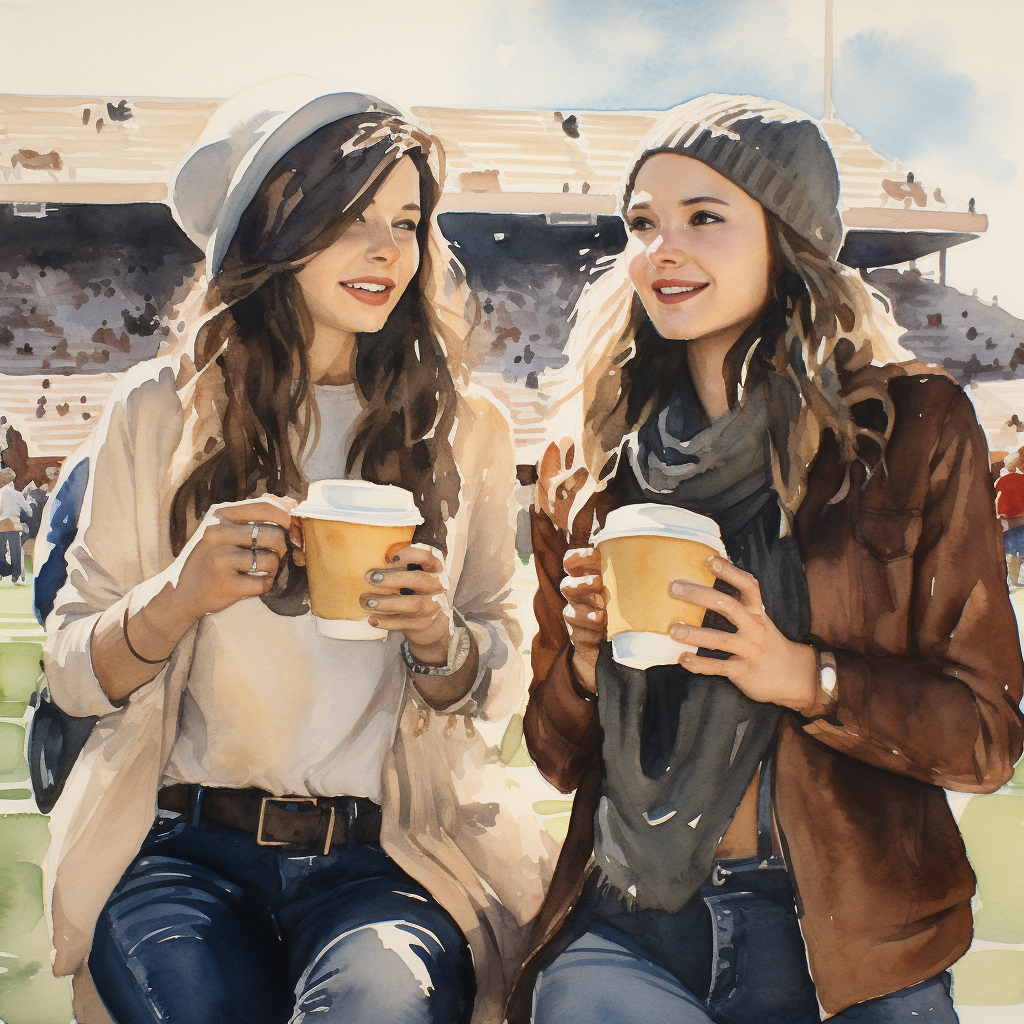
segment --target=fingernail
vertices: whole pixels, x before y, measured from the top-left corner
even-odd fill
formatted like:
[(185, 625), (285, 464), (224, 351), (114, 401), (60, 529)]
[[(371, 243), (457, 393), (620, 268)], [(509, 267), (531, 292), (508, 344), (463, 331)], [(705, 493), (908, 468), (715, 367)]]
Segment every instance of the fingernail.
[(378, 601), (375, 599), (368, 599), (366, 603), (367, 607), (371, 609), (376, 609), (378, 606)]
[(681, 624), (674, 624), (670, 629), (670, 634), (673, 639), (681, 641), (681, 640), (685, 639), (689, 632), (688, 626)]
[(710, 560), (712, 570), (715, 572), (721, 571), (723, 567), (723, 564), (721, 560), (712, 556)]
[(384, 580), (384, 573), (379, 571), (375, 571), (369, 574), (369, 581), (376, 584), (382, 583)]
[(670, 592), (674, 595), (681, 596), (685, 593), (686, 581), (673, 581), (670, 587)]
[(587, 618), (592, 621), (596, 621), (598, 617), (598, 613), (596, 611), (592, 611), (587, 614)]
[(378, 627), (379, 619), (376, 617), (370, 617), (368, 620), (368, 624), (373, 627)]

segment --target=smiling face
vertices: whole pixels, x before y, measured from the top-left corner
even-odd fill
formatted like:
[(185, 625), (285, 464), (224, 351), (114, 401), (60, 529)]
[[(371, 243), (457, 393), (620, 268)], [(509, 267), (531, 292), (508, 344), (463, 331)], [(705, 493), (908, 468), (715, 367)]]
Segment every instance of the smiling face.
[(631, 281), (658, 333), (669, 339), (713, 342), (729, 348), (766, 306), (770, 294), (771, 263), (766, 214), (760, 204), (723, 176), (695, 158), (661, 152), (648, 159), (638, 172), (626, 216), (629, 238), (626, 250)]
[(367, 207), (333, 244), (321, 252), (295, 274), (315, 325), (351, 335), (376, 332), (381, 329), (418, 269), (419, 249), (416, 232), (420, 219), (420, 182), (418, 169), (409, 157), (403, 157), (389, 174)]

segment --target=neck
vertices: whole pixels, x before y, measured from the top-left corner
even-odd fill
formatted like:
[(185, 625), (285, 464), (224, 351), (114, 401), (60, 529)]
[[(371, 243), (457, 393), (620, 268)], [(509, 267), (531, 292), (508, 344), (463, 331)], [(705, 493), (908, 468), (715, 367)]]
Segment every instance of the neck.
[(744, 323), (719, 332), (686, 342), (687, 364), (695, 389), (709, 421), (713, 422), (729, 411), (730, 405), (724, 374), (726, 356), (750, 324)]
[(356, 338), (354, 334), (321, 322), (316, 322), (313, 340), (307, 352), (307, 358), (309, 378), (313, 384), (330, 384), (337, 385), (353, 383), (354, 360)]

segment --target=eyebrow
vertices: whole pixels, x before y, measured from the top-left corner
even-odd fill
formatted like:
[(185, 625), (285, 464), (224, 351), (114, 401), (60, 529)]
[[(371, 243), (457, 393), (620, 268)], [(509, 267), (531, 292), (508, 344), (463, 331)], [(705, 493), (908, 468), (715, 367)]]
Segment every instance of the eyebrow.
[[(414, 203), (404, 205), (401, 209), (404, 211), (410, 211), (421, 212), (421, 208), (418, 204)], [(375, 205), (375, 199), (368, 204), (371, 206)]]
[[(713, 203), (728, 206), (728, 202), (714, 197), (706, 196), (702, 196), (686, 200), (681, 200), (678, 206), (685, 207), (705, 203)], [(647, 201), (633, 204), (629, 208), (630, 211), (634, 210), (651, 209), (651, 203)]]

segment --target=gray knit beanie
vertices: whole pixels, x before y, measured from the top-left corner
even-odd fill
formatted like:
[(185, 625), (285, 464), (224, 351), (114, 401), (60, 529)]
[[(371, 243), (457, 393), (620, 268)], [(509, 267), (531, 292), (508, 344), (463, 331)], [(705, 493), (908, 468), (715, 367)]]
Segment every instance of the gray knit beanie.
[(670, 152), (698, 159), (737, 185), (823, 254), (835, 259), (842, 245), (843, 227), (839, 212), (839, 177), (834, 157), (816, 122), (804, 113), (781, 104), (754, 97), (713, 94), (700, 97), (666, 111), (641, 142), (624, 186), (622, 208), (625, 214), (634, 187), (636, 176), (645, 160), (656, 153)]

